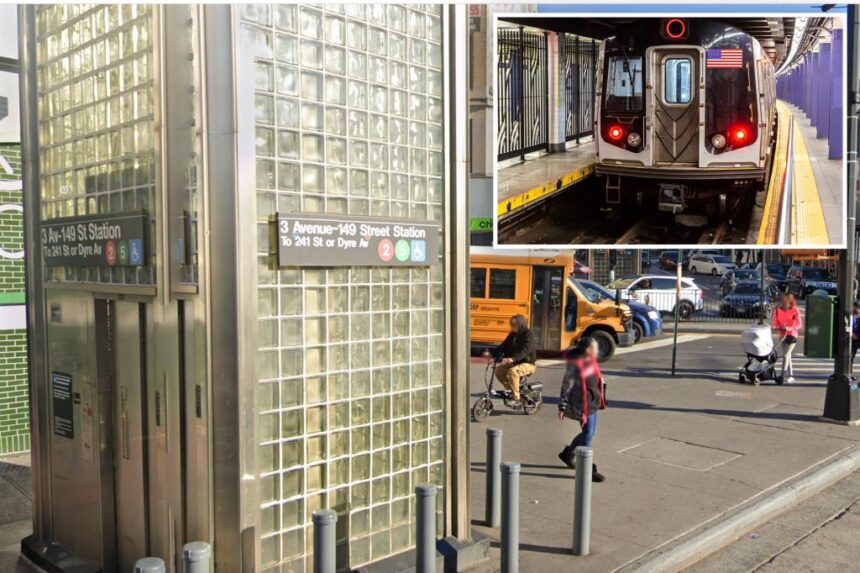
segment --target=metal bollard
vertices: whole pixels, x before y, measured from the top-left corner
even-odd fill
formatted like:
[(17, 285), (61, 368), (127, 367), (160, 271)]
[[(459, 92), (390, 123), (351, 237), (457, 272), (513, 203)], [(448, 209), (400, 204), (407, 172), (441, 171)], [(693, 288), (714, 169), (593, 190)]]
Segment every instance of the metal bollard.
[(336, 573), (336, 531), (337, 513), (329, 509), (322, 509), (313, 512), (312, 516), (313, 526), (313, 541), (314, 560), (313, 573)]
[(574, 519), (573, 536), (573, 554), (580, 556), (589, 555), (590, 535), (590, 526), (593, 450), (589, 447), (580, 446), (575, 449), (576, 467)]
[(486, 524), (490, 527), (499, 527), (501, 510), (501, 470), (502, 430), (497, 428), (489, 428), (485, 431), (487, 435), (486, 456), (486, 497), (485, 502)]
[(502, 479), (502, 508), (501, 531), (501, 573), (518, 573), (519, 527), (519, 482), (521, 467), (519, 463), (503, 463), (501, 467)]
[(416, 556), (416, 573), (436, 573), (436, 500), (437, 490), (435, 486), (428, 484), (420, 484), (415, 487), (417, 509)]
[(146, 557), (136, 561), (134, 567), (134, 573), (165, 573), (166, 571), (165, 563), (162, 559), (155, 557)]
[(186, 543), (183, 547), (184, 565), (184, 573), (210, 573), (211, 565), (211, 557), (212, 551), (209, 543), (199, 541)]

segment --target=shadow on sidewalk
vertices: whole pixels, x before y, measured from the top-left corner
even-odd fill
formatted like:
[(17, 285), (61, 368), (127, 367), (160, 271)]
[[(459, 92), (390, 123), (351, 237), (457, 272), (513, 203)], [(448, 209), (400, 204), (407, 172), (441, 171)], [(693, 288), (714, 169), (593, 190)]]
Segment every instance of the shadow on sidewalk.
[[(527, 551), (539, 553), (566, 555), (572, 555), (572, 548), (540, 545), (527, 543), (519, 543), (519, 551)], [(501, 546), (500, 542), (493, 540), (490, 545), (498, 550)]]
[(769, 419), (810, 422), (819, 422), (819, 415), (771, 412), (755, 412), (739, 410), (726, 410), (710, 408), (686, 408), (658, 406), (653, 404), (633, 401), (615, 400), (609, 400), (608, 407), (616, 409), (649, 410), (664, 412), (693, 413), (755, 419)]

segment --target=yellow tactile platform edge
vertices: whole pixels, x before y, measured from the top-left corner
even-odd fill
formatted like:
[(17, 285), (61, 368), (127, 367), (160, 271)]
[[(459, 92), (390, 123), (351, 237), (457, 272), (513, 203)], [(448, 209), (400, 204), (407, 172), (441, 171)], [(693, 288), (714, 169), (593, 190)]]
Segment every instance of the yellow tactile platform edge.
[(593, 173), (594, 169), (593, 164), (572, 171), (554, 181), (543, 184), (498, 203), (497, 208), (497, 213), (500, 218), (514, 211), (523, 207), (532, 202), (545, 197), (563, 189), (587, 177)]
[(791, 123), (791, 110), (781, 101), (777, 101), (777, 138), (774, 149), (774, 156), (766, 196), (766, 200), (757, 240), (758, 245), (774, 245), (778, 243), (779, 220), (780, 208), (784, 191), (783, 187), (786, 167), (789, 135), (789, 127)]
[(799, 126), (795, 121), (793, 134), (794, 138), (793, 145), (792, 201), (791, 212), (792, 219), (791, 234), (791, 245), (825, 245), (829, 243), (829, 237), (826, 227), (824, 214), (818, 189), (808, 151)]

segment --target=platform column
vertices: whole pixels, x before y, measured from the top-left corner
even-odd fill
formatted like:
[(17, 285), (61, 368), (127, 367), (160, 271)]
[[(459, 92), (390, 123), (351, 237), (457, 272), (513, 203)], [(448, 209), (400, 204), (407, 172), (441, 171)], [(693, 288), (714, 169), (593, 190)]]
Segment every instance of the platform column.
[[(828, 136), (830, 120), (829, 117), (829, 107), (831, 103), (830, 95), (826, 89), (820, 91), (817, 102), (818, 104), (816, 116), (817, 120), (817, 138), (825, 138)], [(829, 86), (831, 79), (831, 72), (830, 68), (831, 58), (831, 46), (829, 43), (820, 45), (820, 51), (818, 61), (818, 66), (817, 83), (821, 86)]]
[(548, 96), (547, 100), (548, 108), (548, 152), (553, 153), (565, 151), (565, 144), (566, 120), (564, 90), (565, 83), (564, 72), (561, 65), (563, 54), (563, 36), (551, 31), (547, 36), (547, 80)]
[(841, 159), (843, 155), (843, 133), (844, 125), (843, 92), (844, 88), (843, 81), (843, 51), (844, 33), (843, 29), (834, 29), (832, 33), (830, 71), (831, 75), (830, 90), (829, 122), (828, 139), (828, 159)]
[(818, 101), (819, 97), (818, 80), (816, 73), (818, 67), (818, 63), (820, 55), (817, 51), (811, 54), (810, 63), (808, 67), (808, 78), (810, 86), (810, 93), (809, 108), (806, 114), (809, 116), (812, 127), (816, 127), (818, 123)]

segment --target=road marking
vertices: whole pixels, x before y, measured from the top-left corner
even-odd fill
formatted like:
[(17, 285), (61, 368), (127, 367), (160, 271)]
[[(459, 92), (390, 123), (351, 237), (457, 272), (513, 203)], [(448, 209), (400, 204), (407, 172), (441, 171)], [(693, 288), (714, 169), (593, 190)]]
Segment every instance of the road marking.
[(715, 392), (715, 396), (720, 397), (740, 398), (745, 399), (752, 399), (752, 394), (748, 392), (735, 392), (722, 390)]
[[(621, 354), (627, 354), (635, 352), (643, 351), (661, 347), (672, 346), (673, 342), (673, 337), (668, 337), (663, 339), (639, 343), (631, 347), (621, 348), (616, 348), (616, 355)], [(712, 334), (686, 334), (677, 336), (679, 344), (707, 338)]]

